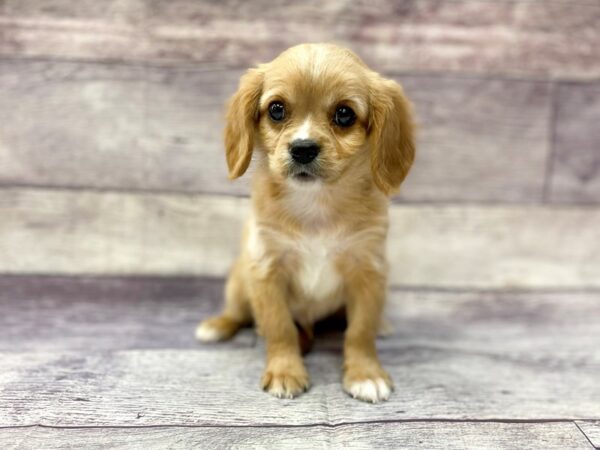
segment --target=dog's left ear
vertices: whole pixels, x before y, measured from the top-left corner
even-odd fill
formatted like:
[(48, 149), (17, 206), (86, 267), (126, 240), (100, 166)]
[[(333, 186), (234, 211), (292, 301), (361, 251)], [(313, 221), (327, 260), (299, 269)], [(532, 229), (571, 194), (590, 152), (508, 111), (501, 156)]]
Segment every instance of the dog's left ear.
[(379, 189), (386, 194), (392, 193), (398, 189), (408, 173), (415, 157), (414, 124), (410, 103), (405, 96), (401, 87), (394, 81), (384, 79), (377, 75), (371, 83), (371, 106), (369, 130), (371, 149), (371, 167), (374, 180)]
[(254, 145), (255, 133), (258, 117), (258, 103), (262, 91), (263, 73), (258, 69), (250, 69), (241, 78), (238, 90), (230, 100), (226, 115), (226, 125), (224, 134), (226, 157), (230, 179), (235, 179), (244, 174), (250, 163)]

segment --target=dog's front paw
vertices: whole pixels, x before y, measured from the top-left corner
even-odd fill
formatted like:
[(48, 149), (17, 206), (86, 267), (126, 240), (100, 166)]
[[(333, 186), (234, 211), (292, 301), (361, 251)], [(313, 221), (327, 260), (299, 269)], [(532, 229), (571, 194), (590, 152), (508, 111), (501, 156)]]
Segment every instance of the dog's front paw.
[(393, 384), (389, 375), (379, 365), (374, 363), (373, 367), (347, 368), (343, 380), (344, 390), (354, 398), (364, 401), (373, 403), (388, 400), (393, 390)]
[(297, 360), (294, 358), (278, 358), (268, 362), (260, 384), (264, 390), (279, 398), (294, 398), (307, 390), (310, 384), (308, 374), (301, 360)]

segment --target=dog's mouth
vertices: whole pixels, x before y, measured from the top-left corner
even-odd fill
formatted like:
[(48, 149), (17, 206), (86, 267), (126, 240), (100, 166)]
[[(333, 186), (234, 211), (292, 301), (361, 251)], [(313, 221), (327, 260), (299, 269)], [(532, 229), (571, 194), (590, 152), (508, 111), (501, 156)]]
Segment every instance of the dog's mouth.
[(291, 166), (288, 176), (295, 181), (303, 183), (309, 183), (316, 180), (320, 178), (320, 177), (316, 168), (309, 166)]
[(293, 175), (293, 178), (301, 182), (307, 182), (314, 181), (317, 177), (313, 174), (306, 172), (302, 171)]

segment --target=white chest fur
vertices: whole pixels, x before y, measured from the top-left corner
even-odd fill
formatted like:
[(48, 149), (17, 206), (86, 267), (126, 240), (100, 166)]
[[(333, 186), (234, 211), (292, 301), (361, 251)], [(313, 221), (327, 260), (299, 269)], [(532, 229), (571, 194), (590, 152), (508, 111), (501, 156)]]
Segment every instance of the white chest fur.
[(342, 281), (341, 277), (334, 264), (334, 259), (337, 248), (339, 244), (336, 239), (329, 236), (317, 236), (315, 237), (304, 237), (298, 243), (297, 247), (299, 263), (298, 279), (297, 281), (299, 286), (305, 295), (315, 300), (322, 300), (332, 295), (340, 288)]
[(335, 265), (341, 246), (341, 242), (339, 238), (331, 234), (316, 234), (312, 236), (305, 236), (295, 239), (260, 227), (252, 218), (248, 229), (247, 252), (259, 270), (263, 269), (267, 270), (272, 269), (272, 264), (281, 264), (283, 270), (291, 276), (290, 281), (295, 288), (297, 295), (289, 300), (289, 307), (295, 319), (304, 323), (310, 323), (325, 317), (341, 307), (341, 289), (343, 280)]
[(343, 302), (341, 291), (343, 280), (335, 265), (335, 259), (339, 246), (339, 241), (330, 236), (321, 235), (314, 237), (305, 237), (298, 241), (296, 248), (297, 254), (298, 271), (294, 281), (298, 291), (298, 297), (291, 302), (290, 308), (295, 319), (302, 323), (313, 323), (333, 313), (341, 307)]
[(323, 300), (335, 293), (340, 287), (342, 280), (334, 265), (334, 259), (341, 246), (340, 238), (331, 232), (318, 231), (319, 229), (328, 225), (330, 210), (324, 204), (330, 194), (319, 181), (298, 186), (287, 193), (286, 205), (290, 212), (307, 224), (316, 225), (313, 232), (307, 233), (298, 240), (295, 246), (299, 263), (299, 267), (297, 283), (305, 296), (315, 300)]

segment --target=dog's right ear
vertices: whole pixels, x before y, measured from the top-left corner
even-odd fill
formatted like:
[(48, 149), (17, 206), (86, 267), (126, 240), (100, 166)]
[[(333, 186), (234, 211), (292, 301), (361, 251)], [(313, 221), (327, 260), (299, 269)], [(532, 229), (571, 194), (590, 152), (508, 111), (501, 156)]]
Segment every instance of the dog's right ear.
[(258, 104), (262, 90), (263, 74), (259, 69), (250, 69), (241, 78), (238, 90), (230, 100), (226, 115), (226, 125), (224, 135), (226, 157), (230, 179), (235, 179), (244, 174), (250, 163), (254, 144), (255, 134), (258, 118)]

